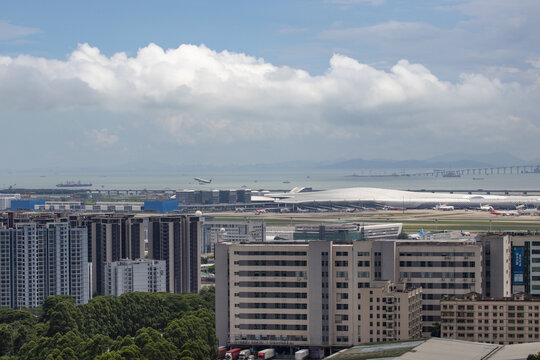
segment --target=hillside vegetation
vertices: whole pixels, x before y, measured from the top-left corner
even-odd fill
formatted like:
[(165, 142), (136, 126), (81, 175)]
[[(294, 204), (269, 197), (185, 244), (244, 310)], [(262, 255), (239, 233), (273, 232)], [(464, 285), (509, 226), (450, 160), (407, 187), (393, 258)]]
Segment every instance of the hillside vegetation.
[(123, 359), (156, 360), (166, 359), (179, 360), (206, 360), (214, 358), (217, 352), (217, 343), (214, 326), (214, 289), (210, 288), (202, 291), (200, 295), (194, 294), (142, 293), (130, 293), (117, 297), (96, 297), (87, 304), (77, 306), (70, 296), (55, 296), (47, 298), (42, 307), (30, 310), (16, 310), (5, 308), (0, 308), (0, 360), (28, 360), (32, 359), (59, 360), (110, 360)]

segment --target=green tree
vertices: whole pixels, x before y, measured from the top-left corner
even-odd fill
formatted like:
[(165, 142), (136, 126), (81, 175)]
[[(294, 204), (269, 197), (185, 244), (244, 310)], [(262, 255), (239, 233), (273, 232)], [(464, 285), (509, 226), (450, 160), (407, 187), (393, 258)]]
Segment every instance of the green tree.
[(62, 301), (57, 303), (50, 309), (48, 311), (46, 316), (49, 320), (49, 328), (47, 334), (48, 336), (52, 336), (57, 333), (65, 334), (70, 331), (78, 331), (81, 320), (81, 314), (79, 309), (70, 301)]
[(101, 334), (97, 334), (92, 338), (84, 344), (81, 355), (80, 356), (80, 360), (92, 360), (103, 353), (109, 351), (113, 343), (113, 340), (106, 336)]
[(151, 360), (172, 359), (170, 360), (178, 359), (178, 348), (166, 339), (157, 331), (151, 328), (143, 328), (138, 331), (135, 340), (136, 345), (140, 348), (143, 355), (146, 359)]
[(9, 324), (0, 324), (0, 355), (7, 355), (11, 353), (13, 346), (13, 329), (11, 325)]

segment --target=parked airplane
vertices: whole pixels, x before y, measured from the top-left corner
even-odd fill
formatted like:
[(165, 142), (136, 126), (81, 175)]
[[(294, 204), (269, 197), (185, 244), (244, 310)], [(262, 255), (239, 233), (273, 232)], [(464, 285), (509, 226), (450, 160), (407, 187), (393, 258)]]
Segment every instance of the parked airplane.
[(255, 214), (258, 215), (265, 213), (266, 213), (266, 210), (264, 209), (255, 209)]
[(423, 228), (422, 228), (419, 233), (415, 234), (409, 234), (408, 237), (409, 239), (413, 239), (418, 240), (422, 238), (423, 234)]
[(492, 206), (490, 209), (490, 213), (494, 215), (511, 216), (519, 216), (520, 214), (521, 213), (517, 210), (494, 210)]
[(464, 236), (470, 236), (471, 234), (472, 233), (468, 232), (461, 230), (461, 235)]
[(480, 208), (479, 206), (478, 210), (485, 211), (490, 211), (492, 207), (489, 205), (480, 205)]
[(211, 178), (208, 180), (201, 178), (195, 177), (194, 180), (199, 181), (197, 182), (201, 185), (206, 184), (210, 184), (212, 182), (212, 178)]
[(525, 215), (537, 216), (540, 215), (540, 210), (536, 208), (532, 208), (530, 209), (526, 209), (520, 210), (520, 214)]
[(454, 206), (450, 205), (442, 204), (438, 204), (440, 205), (436, 205), (433, 209), (435, 210), (450, 211), (454, 210)]

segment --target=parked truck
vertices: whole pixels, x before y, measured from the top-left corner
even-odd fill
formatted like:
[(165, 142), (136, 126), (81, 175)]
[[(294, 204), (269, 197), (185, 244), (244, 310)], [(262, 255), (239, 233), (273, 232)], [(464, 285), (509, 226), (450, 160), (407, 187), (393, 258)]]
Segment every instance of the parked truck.
[(275, 350), (272, 348), (267, 348), (269, 349), (265, 349), (258, 352), (258, 360), (263, 360), (272, 359), (275, 355)]
[(227, 347), (223, 346), (220, 346), (218, 349), (218, 354), (217, 359), (220, 359), (218, 360), (224, 359), (225, 355), (227, 351)]
[(304, 360), (308, 358), (309, 354), (309, 349), (303, 349), (301, 350), (297, 350), (299, 351), (295, 352), (295, 360)]
[(233, 348), (235, 349), (228, 350), (226, 354), (225, 355), (225, 360), (234, 360), (238, 359), (240, 352), (243, 349), (239, 348)]
[(251, 355), (251, 351), (248, 349), (243, 349), (245, 350), (240, 351), (238, 359), (241, 360), (248, 360), (249, 356)]

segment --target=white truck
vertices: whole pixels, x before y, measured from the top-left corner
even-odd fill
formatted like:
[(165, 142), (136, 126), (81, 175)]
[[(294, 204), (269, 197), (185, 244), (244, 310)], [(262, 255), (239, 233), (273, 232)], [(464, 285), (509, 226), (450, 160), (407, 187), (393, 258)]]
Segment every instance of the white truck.
[(249, 356), (251, 355), (251, 351), (248, 349), (243, 349), (245, 350), (240, 351), (238, 359), (241, 360), (248, 360)]
[(301, 350), (297, 350), (299, 351), (295, 352), (295, 360), (303, 360), (308, 358), (309, 354), (309, 349), (303, 349)]
[(275, 355), (275, 350), (272, 348), (267, 348), (269, 349), (265, 349), (258, 352), (258, 360), (263, 360), (272, 359)]

